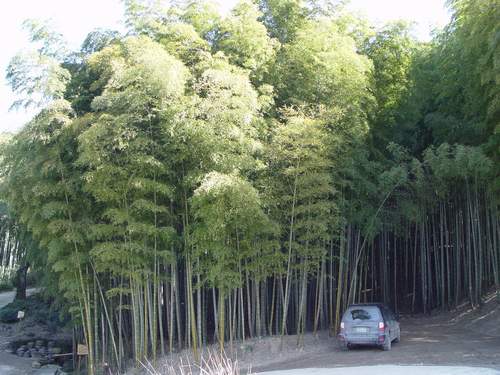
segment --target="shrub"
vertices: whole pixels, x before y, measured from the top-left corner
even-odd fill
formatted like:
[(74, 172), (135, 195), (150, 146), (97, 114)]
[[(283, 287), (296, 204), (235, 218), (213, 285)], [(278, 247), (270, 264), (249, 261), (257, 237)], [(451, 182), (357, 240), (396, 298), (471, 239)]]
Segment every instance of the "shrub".
[(55, 331), (57, 327), (61, 325), (61, 322), (59, 316), (59, 312), (53, 308), (51, 301), (44, 300), (40, 294), (36, 294), (27, 297), (25, 300), (17, 300), (0, 309), (0, 322), (7, 323), (12, 323), (17, 321), (17, 312), (21, 310), (25, 312), (25, 318), (41, 324), (47, 325), (51, 331)]
[(3, 273), (1, 277), (0, 278), (0, 292), (10, 291), (13, 289), (13, 285), (11, 275), (8, 273)]

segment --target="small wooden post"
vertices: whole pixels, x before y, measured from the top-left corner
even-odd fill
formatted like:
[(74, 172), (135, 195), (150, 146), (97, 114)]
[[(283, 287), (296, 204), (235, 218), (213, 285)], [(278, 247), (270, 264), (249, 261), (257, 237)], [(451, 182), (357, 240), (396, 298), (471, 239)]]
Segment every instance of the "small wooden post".
[(85, 357), (88, 356), (88, 348), (86, 345), (82, 344), (78, 344), (77, 347), (78, 366), (78, 373), (80, 373), (81, 357)]

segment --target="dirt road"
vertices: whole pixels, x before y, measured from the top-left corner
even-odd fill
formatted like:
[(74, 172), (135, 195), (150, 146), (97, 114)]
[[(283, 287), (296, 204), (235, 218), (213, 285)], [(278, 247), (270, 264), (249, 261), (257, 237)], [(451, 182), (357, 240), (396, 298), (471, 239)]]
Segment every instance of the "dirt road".
[(314, 349), (305, 347), (303, 352), (298, 351), (292, 356), (286, 356), (283, 360), (259, 366), (254, 363), (253, 370), (258, 371), (284, 370), (300, 368), (323, 368), (360, 366), (367, 365), (456, 365), (480, 367), (485, 367), (500, 370), (500, 335), (497, 334), (498, 330), (489, 329), (486, 333), (480, 325), (495, 326), (500, 326), (500, 304), (499, 306), (463, 319), (457, 319), (451, 315), (445, 314), (435, 317), (408, 318), (401, 321), (402, 335), (401, 343), (393, 344), (391, 351), (385, 352), (375, 348), (359, 347), (346, 352), (340, 350), (333, 339), (319, 339)]

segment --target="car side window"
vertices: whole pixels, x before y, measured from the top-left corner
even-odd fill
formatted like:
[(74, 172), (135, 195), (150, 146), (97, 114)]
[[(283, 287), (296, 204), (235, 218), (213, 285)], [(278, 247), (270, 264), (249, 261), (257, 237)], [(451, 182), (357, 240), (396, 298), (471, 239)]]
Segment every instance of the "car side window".
[(384, 310), (387, 321), (392, 323), (394, 320), (393, 314), (392, 313), (389, 309), (385, 308), (384, 309)]
[(389, 320), (388, 314), (385, 308), (381, 307), (380, 309), (383, 317), (386, 322), (390, 321)]

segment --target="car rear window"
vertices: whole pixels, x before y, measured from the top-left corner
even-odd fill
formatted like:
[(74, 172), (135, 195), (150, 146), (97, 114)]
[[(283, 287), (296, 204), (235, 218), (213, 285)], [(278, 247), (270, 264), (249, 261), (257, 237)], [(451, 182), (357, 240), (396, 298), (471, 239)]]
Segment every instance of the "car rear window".
[(381, 317), (379, 308), (375, 306), (364, 306), (362, 307), (352, 307), (347, 310), (344, 316), (344, 320), (350, 321), (369, 320), (380, 320)]

